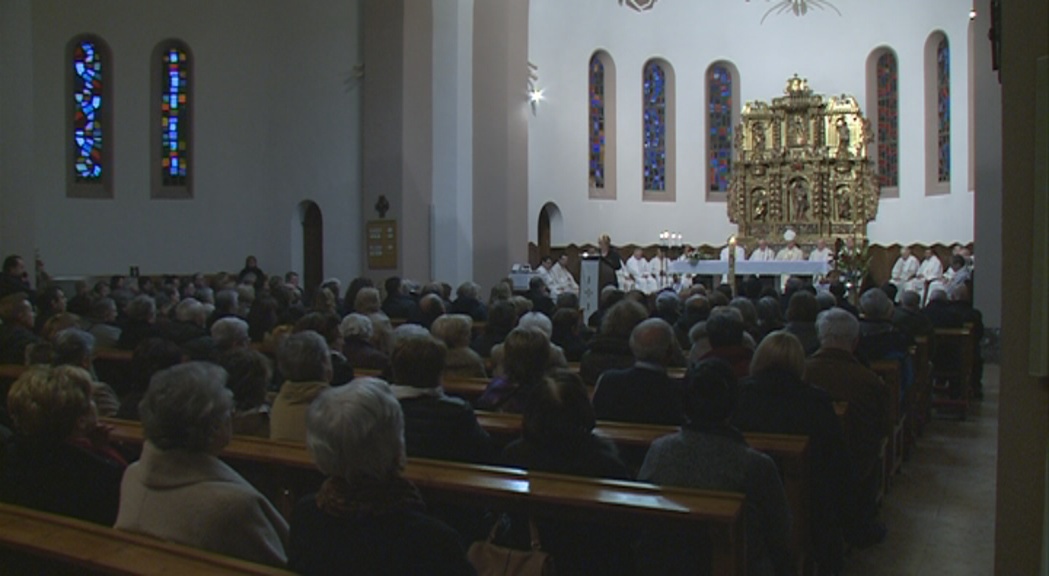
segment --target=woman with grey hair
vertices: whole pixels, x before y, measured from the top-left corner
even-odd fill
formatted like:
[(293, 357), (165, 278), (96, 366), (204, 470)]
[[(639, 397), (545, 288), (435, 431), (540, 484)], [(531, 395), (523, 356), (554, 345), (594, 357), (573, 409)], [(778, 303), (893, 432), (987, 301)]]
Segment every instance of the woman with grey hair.
[(487, 373), (483, 360), (478, 353), (470, 348), (473, 320), (465, 314), (447, 314), (437, 318), (432, 324), (431, 329), (432, 335), (446, 345), (448, 350), (445, 363), (444, 375), (448, 376), (470, 378), (487, 378)]
[(370, 317), (359, 313), (352, 313), (344, 317), (339, 327), (344, 340), (343, 351), (349, 365), (355, 369), (368, 369), (386, 371), (389, 367), (389, 356), (374, 345), (375, 327)]
[(306, 574), (404, 574), (471, 575), (475, 572), (466, 559), (457, 533), (445, 524), (424, 514), (424, 504), (416, 488), (400, 474), (405, 462), (404, 421), (400, 405), (384, 381), (371, 378), (363, 378), (322, 393), (311, 406), (306, 417), (308, 448), (317, 466), (327, 477), (317, 494), (307, 496), (298, 503), (292, 515), (288, 566), (295, 572)]
[(264, 496), (232, 469), (216, 457), (232, 437), (231, 420), (234, 404), (232, 396), (225, 386), (227, 375), (223, 368), (207, 363), (194, 362), (180, 365), (155, 374), (139, 408), (146, 440), (140, 460), (127, 469), (121, 485), (121, 499), (115, 527), (258, 563), (283, 566), (286, 560), (285, 547), (288, 531), (286, 522)]

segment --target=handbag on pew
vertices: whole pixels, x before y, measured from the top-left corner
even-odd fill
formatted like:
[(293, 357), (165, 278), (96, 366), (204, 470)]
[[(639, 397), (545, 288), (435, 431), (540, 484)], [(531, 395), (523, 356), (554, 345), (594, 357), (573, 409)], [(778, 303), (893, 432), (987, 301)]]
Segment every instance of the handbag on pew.
[(530, 518), (528, 519), (531, 549), (525, 551), (498, 545), (494, 543), (500, 527), (504, 525), (504, 520), (496, 521), (486, 541), (473, 542), (467, 553), (467, 557), (479, 576), (556, 576), (553, 558), (542, 550), (537, 527), (534, 521)]

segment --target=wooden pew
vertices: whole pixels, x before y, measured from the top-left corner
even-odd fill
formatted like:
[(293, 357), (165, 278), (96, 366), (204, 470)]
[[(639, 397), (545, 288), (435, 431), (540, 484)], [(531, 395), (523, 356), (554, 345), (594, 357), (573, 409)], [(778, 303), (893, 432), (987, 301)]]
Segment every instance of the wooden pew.
[(156, 574), (233, 575), (286, 575), (290, 572), (155, 539), (79, 520), (0, 503), (0, 567), (0, 572), (8, 574)]
[[(795, 556), (802, 567), (812, 552), (808, 539), (811, 493), (809, 451), (809, 439), (804, 436), (747, 433), (743, 435), (751, 447), (770, 456), (779, 467), (792, 517), (792, 543)], [(640, 467), (641, 461), (653, 441), (661, 437), (678, 432), (680, 428), (672, 426), (600, 421), (594, 431), (615, 443), (626, 463), (634, 470)], [(521, 429), (521, 415), (514, 414), (477, 411), (478, 420), (482, 427), (498, 441), (507, 442), (518, 437)]]
[(904, 430), (907, 414), (900, 409), (901, 389), (901, 367), (899, 362), (895, 360), (879, 360), (871, 363), (871, 369), (879, 375), (888, 388), (889, 392), (889, 402), (888, 411), (891, 427), (888, 443), (885, 465), (885, 480), (884, 485), (886, 493), (891, 485), (891, 479), (898, 471), (903, 461)]
[(931, 377), (932, 371), (931, 360), (931, 344), (930, 337), (924, 336), (915, 336), (915, 353), (913, 357), (915, 373), (914, 394), (914, 404), (911, 411), (910, 441), (922, 434), (925, 425), (930, 417), (931, 407)]
[[(975, 338), (972, 325), (967, 325), (961, 328), (935, 328), (932, 352), (933, 367), (932, 376), (933, 407), (941, 409), (956, 409), (963, 421), (967, 416), (971, 395), (971, 379), (975, 358)], [(952, 380), (957, 382), (961, 392), (959, 398), (951, 398), (949, 384)], [(953, 361), (944, 362), (945, 355)]]
[[(511, 513), (525, 513), (537, 518), (573, 519), (627, 526), (679, 527), (710, 538), (712, 551), (712, 573), (718, 575), (746, 575), (743, 521), (743, 495), (730, 493), (664, 488), (642, 483), (583, 478), (523, 471), (518, 469), (462, 464), (410, 458), (403, 475), (418, 487), (428, 501), (474, 507), (487, 507)], [(305, 446), (244, 437), (235, 437), (220, 456), (266, 495), (287, 515), (291, 506), (299, 497), (317, 489), (323, 478), (314, 466)], [(113, 440), (131, 447), (142, 446), (143, 436), (139, 423), (107, 419), (106, 423), (114, 427)]]

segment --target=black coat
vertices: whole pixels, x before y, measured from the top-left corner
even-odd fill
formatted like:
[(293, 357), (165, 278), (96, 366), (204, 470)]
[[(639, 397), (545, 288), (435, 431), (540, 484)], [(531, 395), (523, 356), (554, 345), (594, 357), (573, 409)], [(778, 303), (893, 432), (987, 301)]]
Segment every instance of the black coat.
[(66, 443), (40, 443), (23, 436), (15, 436), (4, 446), (0, 480), (0, 501), (108, 526), (112, 526), (115, 521), (119, 504), (120, 486), (125, 466)]
[(417, 457), (475, 463), (490, 462), (494, 455), (491, 439), (486, 431), (480, 427), (472, 407), (460, 398), (442, 396), (430, 397), (404, 398), (400, 400), (405, 420), (405, 439), (407, 454), (412, 457)]
[(386, 297), (381, 306), (383, 312), (392, 320), (413, 320), (417, 318), (418, 314), (418, 304), (410, 297), (405, 295), (397, 294)]
[(363, 514), (342, 518), (326, 514), (317, 507), (315, 494), (298, 501), (290, 521), (289, 568), (297, 573), (306, 575), (373, 576), (385, 575), (396, 576), (432, 575), (437, 576), (470, 576), (475, 573), (465, 556), (458, 533), (442, 522), (408, 507), (374, 514)]
[(613, 369), (625, 369), (634, 365), (634, 357), (629, 345), (629, 341), (625, 339), (611, 338), (599, 335), (592, 340), (590, 348), (582, 357), (580, 365), (580, 375), (587, 386), (594, 386), (598, 379), (605, 371)]
[(682, 391), (680, 382), (669, 377), (666, 373), (648, 368), (635, 366), (627, 369), (609, 370), (601, 376), (592, 400), (596, 417), (600, 420), (654, 424), (679, 425), (685, 422)]
[(770, 371), (754, 375), (743, 383), (737, 408), (731, 420), (732, 425), (745, 432), (800, 435), (809, 436), (812, 488), (812, 497), (810, 523), (813, 546), (819, 562), (831, 570), (840, 569), (843, 561), (842, 539), (843, 523), (852, 519), (853, 512), (844, 509), (854, 504), (849, 496), (854, 493), (855, 483), (841, 425), (834, 409), (831, 397), (826, 391), (809, 385), (787, 372)]
[(455, 300), (448, 309), (448, 313), (453, 314), (464, 314), (469, 316), (476, 322), (482, 322), (487, 321), (487, 307), (480, 301), (473, 298), (466, 298), (460, 297)]

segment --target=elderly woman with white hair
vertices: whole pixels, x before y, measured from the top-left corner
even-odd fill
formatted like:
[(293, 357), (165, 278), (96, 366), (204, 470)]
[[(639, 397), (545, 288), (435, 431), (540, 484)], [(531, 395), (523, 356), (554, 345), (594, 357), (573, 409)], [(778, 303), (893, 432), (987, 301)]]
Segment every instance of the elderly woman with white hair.
[(370, 316), (358, 313), (351, 313), (344, 317), (339, 327), (344, 341), (343, 352), (350, 366), (356, 369), (363, 369), (385, 371), (389, 369), (390, 360), (387, 354), (374, 345), (375, 328)]
[(232, 437), (231, 419), (234, 407), (233, 397), (225, 387), (227, 375), (223, 369), (212, 364), (193, 362), (176, 366), (155, 375), (139, 409), (146, 440), (140, 460), (128, 468), (122, 481), (120, 504), (115, 527), (254, 562), (280, 566), (286, 562), (285, 547), (288, 531), (286, 522), (268, 500), (236, 472), (216, 457)]
[(483, 360), (479, 354), (470, 348), (473, 320), (465, 314), (447, 314), (436, 318), (431, 327), (431, 331), (435, 338), (443, 342), (447, 347), (444, 371), (445, 376), (472, 378), (487, 378), (487, 373)]
[(467, 561), (457, 533), (445, 524), (424, 514), (424, 504), (416, 488), (400, 474), (405, 463), (404, 420), (400, 405), (385, 382), (370, 378), (363, 378), (320, 394), (306, 415), (308, 448), (318, 468), (327, 476), (318, 493), (304, 498), (294, 508), (289, 551), (289, 567), (296, 572), (306, 574), (414, 574), (471, 575), (475, 572)]

